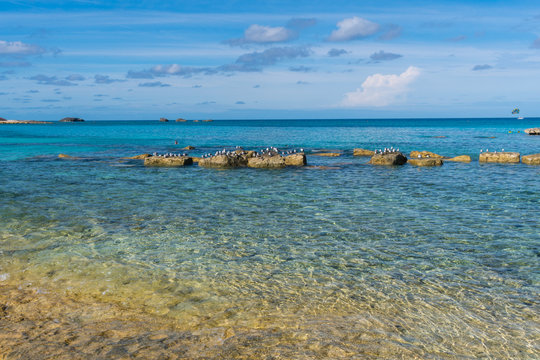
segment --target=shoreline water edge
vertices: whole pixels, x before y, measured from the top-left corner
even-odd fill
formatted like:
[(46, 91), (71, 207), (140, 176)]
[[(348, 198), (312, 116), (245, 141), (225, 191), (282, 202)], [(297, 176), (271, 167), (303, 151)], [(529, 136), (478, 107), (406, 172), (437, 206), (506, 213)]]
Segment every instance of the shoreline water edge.
[(536, 217), (540, 207), (540, 137), (526, 135), (521, 127), (534, 128), (535, 119), (522, 122), (519, 131), (511, 120), (389, 121), (376, 121), (254, 122), (90, 122), (5, 126), (0, 131), (0, 165), (0, 350), (0, 359), (52, 358), (57, 359), (243, 359), (266, 358), (301, 359), (438, 359), (493, 358), (532, 359), (540, 356), (540, 282), (540, 225)]

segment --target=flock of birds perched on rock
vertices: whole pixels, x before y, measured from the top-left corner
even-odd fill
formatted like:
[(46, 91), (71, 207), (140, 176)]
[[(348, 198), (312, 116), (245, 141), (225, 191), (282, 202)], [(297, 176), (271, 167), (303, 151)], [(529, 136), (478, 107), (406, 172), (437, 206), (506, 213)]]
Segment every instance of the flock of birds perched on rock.
[(394, 149), (393, 147), (389, 147), (391, 148), (377, 149), (375, 150), (375, 154), (379, 154), (383, 155), (387, 154), (400, 153), (399, 148)]
[(169, 153), (159, 154), (156, 152), (155, 152), (151, 155), (157, 157), (172, 158), (188, 156), (187, 155), (186, 153)]

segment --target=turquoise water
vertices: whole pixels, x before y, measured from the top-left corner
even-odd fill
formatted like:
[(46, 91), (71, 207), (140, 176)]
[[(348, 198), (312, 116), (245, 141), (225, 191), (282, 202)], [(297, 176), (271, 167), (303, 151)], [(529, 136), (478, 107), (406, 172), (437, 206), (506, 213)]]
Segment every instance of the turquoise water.
[[(229, 327), (246, 331), (266, 329), (279, 333), (283, 348), (303, 349), (307, 344), (337, 344), (347, 354), (395, 358), (539, 358), (540, 190), (540, 166), (477, 163), (480, 149), (519, 151), (522, 155), (540, 152), (540, 137), (524, 135), (523, 129), (539, 125), (540, 119), (410, 119), (406, 120), (219, 121), (209, 123), (109, 122), (39, 125), (2, 125), (0, 134), (0, 284), (30, 284), (53, 293), (111, 303), (166, 319), (185, 331)], [(178, 151), (186, 145), (197, 146), (190, 156), (241, 144), (246, 150), (272, 146), (286, 149), (305, 148), (311, 167), (274, 170), (251, 169), (217, 170), (194, 166), (182, 168), (145, 168), (140, 161), (121, 158), (144, 153)], [(471, 155), (472, 163), (447, 163), (437, 168), (367, 166), (367, 158), (352, 157), (353, 147), (373, 149), (392, 146), (404, 151), (427, 150), (448, 156)], [(342, 150), (341, 157), (327, 158), (308, 155), (321, 149)], [(250, 350), (259, 353), (268, 345), (263, 341)], [(80, 159), (58, 159), (60, 152)]]

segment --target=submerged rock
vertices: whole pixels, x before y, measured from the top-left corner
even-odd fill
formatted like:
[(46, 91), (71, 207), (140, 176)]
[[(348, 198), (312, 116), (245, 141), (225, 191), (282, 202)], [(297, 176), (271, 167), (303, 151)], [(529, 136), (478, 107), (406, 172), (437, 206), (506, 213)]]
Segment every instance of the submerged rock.
[(445, 158), (444, 161), (459, 162), (471, 162), (471, 157), (467, 155), (460, 155), (462, 156), (458, 156), (451, 158)]
[(285, 165), (288, 166), (305, 166), (307, 163), (306, 159), (306, 155), (303, 153), (297, 153), (291, 155), (285, 156)]
[(132, 159), (141, 160), (141, 159), (143, 160), (147, 158), (153, 156), (150, 154), (144, 153), (146, 154), (142, 154), (130, 157), (124, 158), (127, 159)]
[(192, 165), (193, 161), (191, 157), (184, 156), (172, 157), (156, 156), (152, 156), (144, 159), (144, 166), (171, 167), (179, 167), (183, 166)]
[(248, 159), (247, 167), (255, 168), (282, 168), (286, 166), (285, 158), (279, 155), (272, 156), (268, 156), (254, 157)]
[(189, 145), (183, 148), (181, 149), (186, 150), (193, 150), (196, 148), (193, 146)]
[(316, 153), (310, 154), (314, 156), (331, 157), (336, 157), (341, 156), (341, 153), (333, 152), (325, 152), (321, 153)]
[(520, 163), (520, 154), (517, 152), (486, 152), (480, 154), (479, 158), (479, 162), (494, 163)]
[(66, 117), (62, 119), (61, 118), (60, 122), (83, 122), (85, 121), (81, 118), (71, 117)]
[(374, 151), (360, 148), (355, 148), (353, 151), (353, 155), (356, 156), (372, 156), (376, 153)]
[(407, 160), (409, 164), (416, 166), (439, 166), (443, 165), (443, 160), (440, 158), (411, 158)]
[(413, 158), (443, 158), (443, 156), (437, 154), (429, 151), (411, 151), (410, 156), (411, 160)]
[(521, 159), (522, 163), (530, 165), (540, 165), (540, 153), (536, 154), (524, 155)]
[(58, 158), (69, 159), (79, 159), (79, 158), (68, 155), (66, 154), (62, 154), (62, 153), (58, 155)]
[(526, 129), (525, 132), (526, 133), (530, 135), (540, 135), (540, 128), (528, 128), (530, 129)]
[(400, 152), (395, 152), (397, 153), (377, 154), (373, 155), (369, 162), (368, 161), (369, 164), (378, 165), (403, 165), (407, 162), (407, 158)]

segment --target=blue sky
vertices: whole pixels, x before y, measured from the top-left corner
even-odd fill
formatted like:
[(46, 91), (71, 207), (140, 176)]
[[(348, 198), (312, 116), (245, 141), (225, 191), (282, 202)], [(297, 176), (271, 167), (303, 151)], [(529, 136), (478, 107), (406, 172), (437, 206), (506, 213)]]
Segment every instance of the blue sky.
[(88, 119), (156, 119), (160, 117), (198, 119), (338, 118), (434, 117), (507, 117), (517, 105), (525, 116), (540, 116), (540, 7), (533, 1), (253, 1), (169, 1), (159, 4), (153, 1), (38, 1), (0, 1), (0, 116), (11, 119), (59, 119), (66, 116), (78, 116)]

